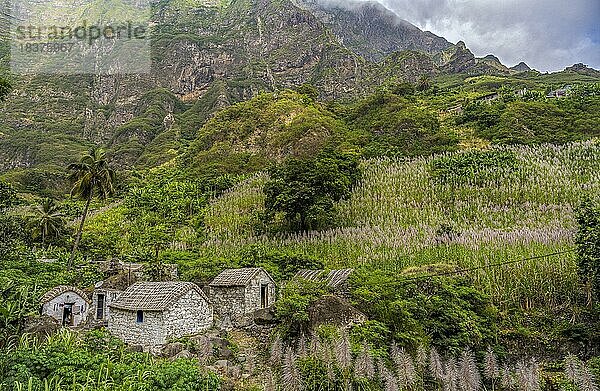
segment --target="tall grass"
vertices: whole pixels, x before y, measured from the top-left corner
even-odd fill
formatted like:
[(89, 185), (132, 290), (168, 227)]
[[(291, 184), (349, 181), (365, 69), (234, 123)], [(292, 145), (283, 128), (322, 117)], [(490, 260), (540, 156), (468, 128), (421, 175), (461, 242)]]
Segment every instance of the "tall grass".
[[(261, 174), (241, 184), (212, 203), (206, 214), (207, 240), (200, 249), (205, 256), (225, 257), (248, 244), (259, 244), (269, 248), (288, 250), (323, 259), (329, 268), (366, 267), (400, 271), (409, 267), (438, 263), (447, 263), (470, 268), (572, 249), (575, 229), (574, 210), (585, 194), (598, 193), (600, 188), (600, 146), (597, 140), (558, 146), (552, 145), (507, 147), (503, 148), (516, 156), (516, 167), (496, 169), (487, 167), (469, 176), (440, 182), (430, 172), (432, 161), (449, 155), (404, 161), (386, 158), (367, 160), (362, 163), (363, 177), (351, 196), (337, 205), (338, 227), (324, 231), (283, 234), (273, 237), (255, 234), (254, 228), (261, 223), (258, 219), (264, 199), (261, 189), (267, 177)], [(566, 254), (545, 259), (479, 270), (472, 273), (474, 280), (499, 304), (528, 306), (533, 305), (567, 305), (574, 299), (576, 279), (574, 255)]]
[[(563, 383), (565, 390), (598, 391), (598, 386), (588, 363), (579, 360), (576, 356), (570, 355), (565, 358), (565, 374), (556, 373), (554, 365), (545, 366), (534, 359), (513, 361), (505, 360), (501, 361), (493, 350), (489, 348), (483, 359), (478, 361), (474, 353), (468, 349), (464, 349), (458, 356), (451, 355), (441, 356), (434, 347), (419, 346), (416, 352), (411, 352), (399, 347), (394, 343), (375, 353), (367, 344), (357, 345), (352, 352), (347, 335), (341, 333), (332, 344), (327, 341), (315, 343), (314, 339), (320, 339), (317, 335), (311, 336), (310, 345), (319, 345), (320, 349), (303, 352), (290, 346), (285, 348), (285, 354), (282, 355), (281, 345), (277, 350), (277, 360), (271, 361), (272, 367), (264, 375), (264, 390), (329, 390), (333, 391), (366, 390), (381, 390), (392, 391), (409, 390), (416, 391), (433, 390), (456, 391), (501, 390), (538, 391), (542, 389), (543, 379), (553, 378)], [(318, 362), (333, 370), (311, 372), (301, 364), (307, 360)]]

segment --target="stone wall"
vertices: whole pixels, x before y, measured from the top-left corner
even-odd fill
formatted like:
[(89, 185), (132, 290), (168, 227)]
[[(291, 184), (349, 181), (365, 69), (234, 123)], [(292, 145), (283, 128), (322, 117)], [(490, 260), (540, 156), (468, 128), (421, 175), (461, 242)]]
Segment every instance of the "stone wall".
[(67, 291), (47, 302), (42, 304), (42, 309), (41, 311), (42, 315), (47, 315), (53, 318), (62, 324), (65, 304), (73, 304), (72, 309), (73, 307), (72, 313), (73, 321), (72, 326), (78, 326), (86, 321), (90, 307), (89, 303), (83, 298), (73, 291)]
[(267, 306), (268, 307), (272, 306), (275, 302), (276, 297), (275, 284), (268, 274), (264, 271), (261, 270), (250, 282), (246, 287), (245, 292), (245, 314), (252, 314), (253, 312), (262, 308), (261, 297), (261, 285), (268, 285)]
[(200, 293), (192, 289), (177, 301), (172, 307), (165, 311), (143, 311), (144, 319), (142, 323), (137, 323), (137, 311), (131, 311), (111, 308), (110, 319), (108, 323), (108, 329), (112, 334), (130, 344), (143, 346), (152, 352), (160, 350), (160, 345), (164, 345), (170, 339), (199, 333), (212, 327), (213, 321), (213, 311), (210, 305)]
[(217, 327), (228, 328), (232, 326), (243, 327), (248, 326), (252, 321), (252, 314), (257, 310), (262, 309), (261, 296), (261, 285), (268, 285), (268, 306), (274, 305), (276, 297), (275, 284), (265, 271), (261, 271), (244, 287), (209, 287), (209, 296), (214, 308)]
[(132, 345), (140, 345), (148, 348), (166, 343), (166, 331), (164, 325), (164, 312), (144, 311), (144, 321), (141, 323), (137, 323), (137, 311), (122, 310), (115, 308), (111, 308), (111, 316), (108, 325), (109, 331), (115, 336)]
[(213, 326), (213, 310), (211, 305), (197, 291), (192, 289), (186, 294), (171, 308), (165, 312), (164, 321), (164, 328), (167, 339), (172, 338), (178, 338), (187, 335), (191, 335), (199, 333), (208, 329)]
[[(110, 289), (96, 289), (93, 293), (92, 300), (92, 304), (90, 312), (90, 316), (95, 320), (108, 321), (110, 314), (110, 309), (109, 305), (116, 300), (122, 291)], [(104, 308), (104, 316), (102, 319), (98, 319), (97, 315), (98, 303), (98, 294), (104, 294), (105, 299)]]
[(214, 309), (215, 318), (215, 322), (219, 327), (228, 328), (233, 325), (239, 325), (244, 322), (245, 314), (245, 287), (211, 287), (209, 289), (210, 294), (209, 296)]

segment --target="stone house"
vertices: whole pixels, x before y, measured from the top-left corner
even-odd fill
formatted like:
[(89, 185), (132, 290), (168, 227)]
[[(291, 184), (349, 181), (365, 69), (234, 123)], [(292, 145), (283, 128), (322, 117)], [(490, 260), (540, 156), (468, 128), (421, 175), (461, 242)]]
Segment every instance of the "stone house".
[(40, 313), (51, 317), (64, 326), (69, 326), (76, 327), (86, 322), (91, 303), (86, 293), (76, 287), (66, 286), (57, 286), (44, 294), (40, 299), (41, 305)]
[(154, 351), (170, 339), (199, 333), (212, 327), (213, 321), (213, 311), (208, 299), (203, 291), (195, 284), (188, 282), (139, 282), (129, 287), (113, 302), (108, 306), (110, 310), (110, 320), (107, 325), (110, 332), (130, 344), (143, 346), (147, 350)]
[(230, 269), (222, 272), (208, 286), (210, 299), (215, 309), (215, 317), (219, 326), (226, 328), (233, 326), (242, 327), (249, 325), (252, 321), (252, 314), (258, 310), (270, 307), (274, 304), (276, 296), (276, 284), (270, 275), (263, 268), (246, 268), (244, 269)]
[(100, 287), (94, 289), (92, 296), (92, 315), (95, 320), (101, 322), (106, 322), (109, 320), (110, 312), (110, 305), (117, 300), (119, 296), (123, 293), (123, 291), (115, 289)]

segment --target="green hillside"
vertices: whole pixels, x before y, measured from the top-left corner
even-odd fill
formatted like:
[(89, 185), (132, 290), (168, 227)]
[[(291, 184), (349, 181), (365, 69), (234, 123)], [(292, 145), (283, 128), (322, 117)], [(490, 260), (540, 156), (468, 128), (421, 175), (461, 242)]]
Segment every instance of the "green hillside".
[[(579, 63), (560, 72), (541, 74), (523, 63), (508, 69), (493, 54), (479, 59), (461, 42), (454, 44), (405, 22), (385, 7), (371, 2), (329, 2), (325, 7), (320, 0), (161, 0), (151, 3), (152, 73), (127, 75), (0, 75), (0, 391), (598, 391), (600, 375), (600, 72)], [(135, 16), (135, 2), (95, 0), (77, 12), (92, 21)], [(136, 281), (169, 283), (148, 285), (123, 308), (112, 301)], [(80, 296), (41, 305), (46, 292), (57, 291)], [(3, 34), (0, 38), (0, 70), (5, 69), (10, 45)], [(88, 320), (79, 327), (69, 322), (88, 310)], [(128, 343), (116, 337), (115, 327), (134, 336)], [(227, 270), (226, 288), (210, 283)], [(45, 11), (62, 13), (60, 8), (40, 3)], [(200, 323), (209, 328), (190, 336)], [(98, 312), (93, 299), (108, 305)], [(11, 17), (0, 8), (0, 21)], [(172, 336), (151, 347), (163, 334)]]
[[(530, 148), (522, 147), (494, 150), (493, 154), (509, 151), (514, 164), (509, 167), (483, 166), (474, 157), (463, 174), (454, 176), (457, 165), (478, 152), (467, 152), (405, 162), (386, 158), (363, 161), (363, 179), (350, 198), (336, 206), (339, 217), (339, 226), (330, 230), (270, 239), (257, 235), (253, 228), (260, 225), (257, 216), (253, 222), (249, 211), (260, 211), (264, 201), (260, 188), (265, 179), (263, 174), (248, 180), (211, 203), (206, 213), (205, 222), (208, 241), (199, 248), (207, 259), (225, 257), (240, 250), (249, 242), (276, 249), (285, 249), (321, 259), (331, 268), (349, 267), (390, 270), (398, 272), (410, 267), (444, 263), (466, 268), (572, 249), (575, 226), (574, 209), (586, 194), (592, 195), (598, 192), (600, 184), (596, 168), (599, 163), (598, 143), (594, 141), (561, 147), (549, 146)], [(549, 304), (562, 294), (577, 294), (572, 288), (576, 278), (572, 254), (544, 260), (475, 272), (473, 277), (501, 305), (517, 305), (526, 299), (539, 300), (541, 305)], [(431, 166), (444, 160), (451, 173), (450, 178), (443, 180), (436, 176)], [(549, 281), (547, 272), (561, 278), (557, 281)]]

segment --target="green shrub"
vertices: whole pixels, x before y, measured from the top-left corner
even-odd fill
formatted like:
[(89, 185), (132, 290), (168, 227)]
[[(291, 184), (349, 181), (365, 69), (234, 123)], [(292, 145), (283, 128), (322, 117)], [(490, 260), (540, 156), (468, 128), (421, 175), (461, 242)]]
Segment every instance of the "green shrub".
[(306, 281), (294, 281), (287, 284), (281, 289), (280, 296), (275, 305), (277, 317), (282, 321), (281, 325), (284, 337), (289, 338), (298, 336), (302, 334), (307, 335), (309, 330), (309, 315), (308, 311), (311, 305), (324, 295), (328, 293), (328, 289), (323, 284)]
[(501, 178), (503, 173), (514, 171), (518, 165), (518, 161), (515, 153), (511, 151), (496, 150), (484, 151), (473, 150), (440, 157), (431, 161), (429, 168), (430, 175), (435, 181), (440, 183), (469, 184), (483, 184), (492, 179), (497, 178)]
[(154, 390), (209, 391), (219, 390), (221, 383), (218, 377), (210, 372), (202, 370), (196, 360), (188, 359), (179, 359), (174, 361), (155, 359), (144, 353), (129, 352), (121, 341), (116, 339), (103, 330), (91, 331), (80, 336), (65, 329), (41, 342), (37, 342), (28, 337), (24, 337), (18, 347), (0, 356), (0, 368), (4, 369), (0, 387), (18, 384), (26, 385), (30, 382), (39, 388), (50, 379), (54, 382), (61, 382), (64, 390), (72, 391), (86, 389), (113, 391), (130, 389), (148, 391)]
[[(424, 279), (413, 279), (380, 271), (364, 271), (355, 275), (352, 279), (353, 287), (352, 294), (357, 305), (369, 318), (378, 322), (373, 324), (362, 331), (366, 337), (374, 334), (368, 330), (374, 327), (381, 330), (389, 330), (389, 337), (402, 345), (415, 349), (420, 345), (433, 345), (447, 352), (458, 353), (466, 346), (482, 347), (491, 342), (496, 332), (496, 311), (487, 297), (472, 286), (467, 279), (459, 277), (435, 277)], [(383, 346), (383, 341), (369, 337), (378, 345)]]

